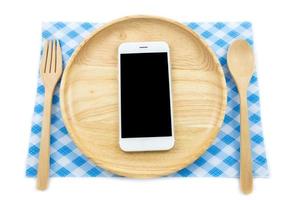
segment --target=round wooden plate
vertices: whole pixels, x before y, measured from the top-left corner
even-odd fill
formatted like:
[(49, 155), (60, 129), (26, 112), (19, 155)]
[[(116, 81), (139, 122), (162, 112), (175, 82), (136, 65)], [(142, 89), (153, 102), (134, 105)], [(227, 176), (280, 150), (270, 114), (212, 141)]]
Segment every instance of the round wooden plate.
[[(182, 24), (168, 19), (146, 16), (131, 16), (116, 20), (98, 29), (76, 49), (63, 74), (60, 91), (62, 115), (66, 126), (74, 142), (84, 154), (99, 166), (118, 175), (139, 178), (144, 178), (162, 176), (178, 171), (194, 161), (209, 147), (216, 136), (222, 124), (225, 111), (227, 94), (224, 74), (216, 57), (204, 41), (195, 33)], [(118, 109), (118, 47), (122, 42), (129, 42), (147, 41), (166, 41), (169, 45), (172, 70), (172, 86), (175, 135), (175, 147), (169, 151), (128, 153), (124, 152), (119, 148)]]

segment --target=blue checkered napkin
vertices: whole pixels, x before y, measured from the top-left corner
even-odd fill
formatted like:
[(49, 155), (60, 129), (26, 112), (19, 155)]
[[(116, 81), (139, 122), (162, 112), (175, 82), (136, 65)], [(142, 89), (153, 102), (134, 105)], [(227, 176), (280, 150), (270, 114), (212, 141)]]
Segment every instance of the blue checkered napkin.
[[(216, 54), (221, 64), (225, 74), (228, 90), (228, 105), (223, 125), (218, 136), (211, 147), (200, 157), (192, 164), (169, 176), (182, 177), (202, 176), (217, 177), (239, 177), (239, 171), (239, 99), (237, 89), (230, 75), (227, 67), (226, 54), (228, 47), (235, 39), (241, 38), (245, 39), (252, 45), (253, 43), (251, 25), (249, 22), (234, 23), (197, 23), (193, 22), (184, 24), (203, 37)], [(51, 120), (51, 151), (50, 162), (51, 166), (50, 173), (51, 176), (65, 177), (79, 177), (116, 176), (98, 167), (80, 152), (71, 139), (63, 123), (59, 105), (59, 94), (57, 88), (53, 98), (53, 106)], [(256, 72), (252, 78), (248, 93), (249, 116), (252, 147), (253, 167), (253, 173), (255, 177), (268, 177), (268, 170), (262, 133), (257, 76)], [(42, 36), (43, 40), (50, 39), (59, 39), (62, 49), (64, 66), (81, 41), (100, 25), (95, 23), (72, 23), (54, 22), (52, 23), (44, 23), (42, 31)], [(36, 100), (34, 109), (26, 169), (26, 175), (29, 177), (35, 177), (37, 173), (40, 135), (41, 135), (41, 124), (43, 112), (44, 88), (39, 77), (38, 83)]]

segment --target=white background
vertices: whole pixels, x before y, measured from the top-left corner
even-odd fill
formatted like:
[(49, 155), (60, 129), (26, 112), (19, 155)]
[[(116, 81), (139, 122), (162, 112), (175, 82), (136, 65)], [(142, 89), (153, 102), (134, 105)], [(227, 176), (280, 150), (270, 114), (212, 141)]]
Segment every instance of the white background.
[[(300, 30), (299, 26), (300, 12), (296, 1), (245, 1), (223, 0), (219, 1), (209, 0), (186, 0), (180, 1), (154, 0), (92, 1), (88, 0), (76, 1), (51, 0), (45, 1), (33, 1), (29, 0), (17, 1), (0, 1), (0, 85), (1, 89), (0, 108), (0, 199), (68, 199), (107, 199), (111, 198), (146, 199), (185, 199), (194, 197), (200, 199), (239, 199), (243, 198), (256, 199), (270, 199), (274, 198), (299, 199), (299, 159), (300, 89), (300, 49)], [(260, 87), (263, 126), (268, 159), (271, 175), (270, 179), (255, 179), (254, 183), (255, 187), (252, 195), (246, 197), (240, 193), (237, 179), (215, 178), (178, 178), (146, 180), (139, 180), (104, 178), (56, 178), (51, 180), (49, 189), (45, 192), (36, 192), (34, 179), (25, 178), (25, 163), (36, 88), (40, 48), (41, 21), (79, 21), (106, 22), (122, 16), (132, 14), (145, 14), (165, 16), (180, 21), (237, 21), (248, 20), (253, 22), (256, 57)]]

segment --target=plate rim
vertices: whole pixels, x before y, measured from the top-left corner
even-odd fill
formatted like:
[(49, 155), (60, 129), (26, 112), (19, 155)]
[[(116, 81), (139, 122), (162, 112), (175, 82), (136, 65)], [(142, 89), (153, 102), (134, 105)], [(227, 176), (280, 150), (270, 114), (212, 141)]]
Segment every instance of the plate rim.
[[(225, 75), (221, 65), (216, 55), (204, 39), (202, 38), (196, 33), (185, 25), (172, 19), (167, 18), (159, 16), (147, 15), (131, 15), (115, 19), (107, 23), (105, 23), (93, 31), (77, 46), (72, 55), (67, 62), (62, 76), (59, 90), (60, 104), (61, 113), (64, 124), (71, 138), (74, 143), (78, 148), (82, 154), (92, 161), (95, 165), (105, 170), (114, 174), (134, 178), (150, 178), (166, 176), (176, 172), (179, 170), (184, 168), (195, 161), (198, 158), (209, 148), (215, 140), (220, 130), (223, 123), (227, 106), (227, 87), (225, 79)], [(134, 19), (153, 19), (162, 21), (170, 23), (175, 25), (183, 29), (191, 34), (195, 39), (200, 41), (205, 47), (208, 51), (217, 66), (217, 71), (221, 74), (223, 92), (222, 97), (222, 105), (220, 111), (219, 119), (216, 125), (212, 128), (211, 133), (212, 137), (203, 145), (201, 149), (190, 158), (185, 161), (181, 168), (173, 170), (169, 170), (168, 173), (157, 175), (144, 175), (146, 176), (138, 175), (134, 175), (130, 173), (126, 173), (115, 170), (113, 170), (106, 166), (105, 162), (99, 162), (92, 158), (91, 153), (87, 149), (82, 147), (83, 145), (77, 140), (77, 136), (73, 134), (74, 130), (73, 127), (68, 119), (67, 113), (66, 102), (65, 104), (66, 99), (64, 91), (65, 91), (67, 79), (70, 69), (73, 64), (75, 59), (82, 48), (91, 39), (100, 32), (113, 25), (125, 21)]]

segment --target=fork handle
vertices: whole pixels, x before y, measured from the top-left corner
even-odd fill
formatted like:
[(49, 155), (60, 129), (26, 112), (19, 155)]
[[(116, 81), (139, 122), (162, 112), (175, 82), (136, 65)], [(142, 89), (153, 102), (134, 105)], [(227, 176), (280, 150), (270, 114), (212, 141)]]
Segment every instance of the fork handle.
[(244, 89), (239, 91), (240, 95), (240, 183), (241, 189), (243, 193), (248, 194), (252, 192), (253, 188), (252, 166), (251, 150), (251, 146), (249, 130), (248, 116), (247, 95), (247, 88)]
[(45, 96), (43, 113), (42, 130), (40, 144), (39, 161), (38, 165), (37, 182), (37, 189), (39, 190), (43, 190), (47, 189), (48, 185), (49, 170), (50, 156), (50, 134), (51, 114), (52, 98), (54, 89), (50, 88), (45, 88)]

